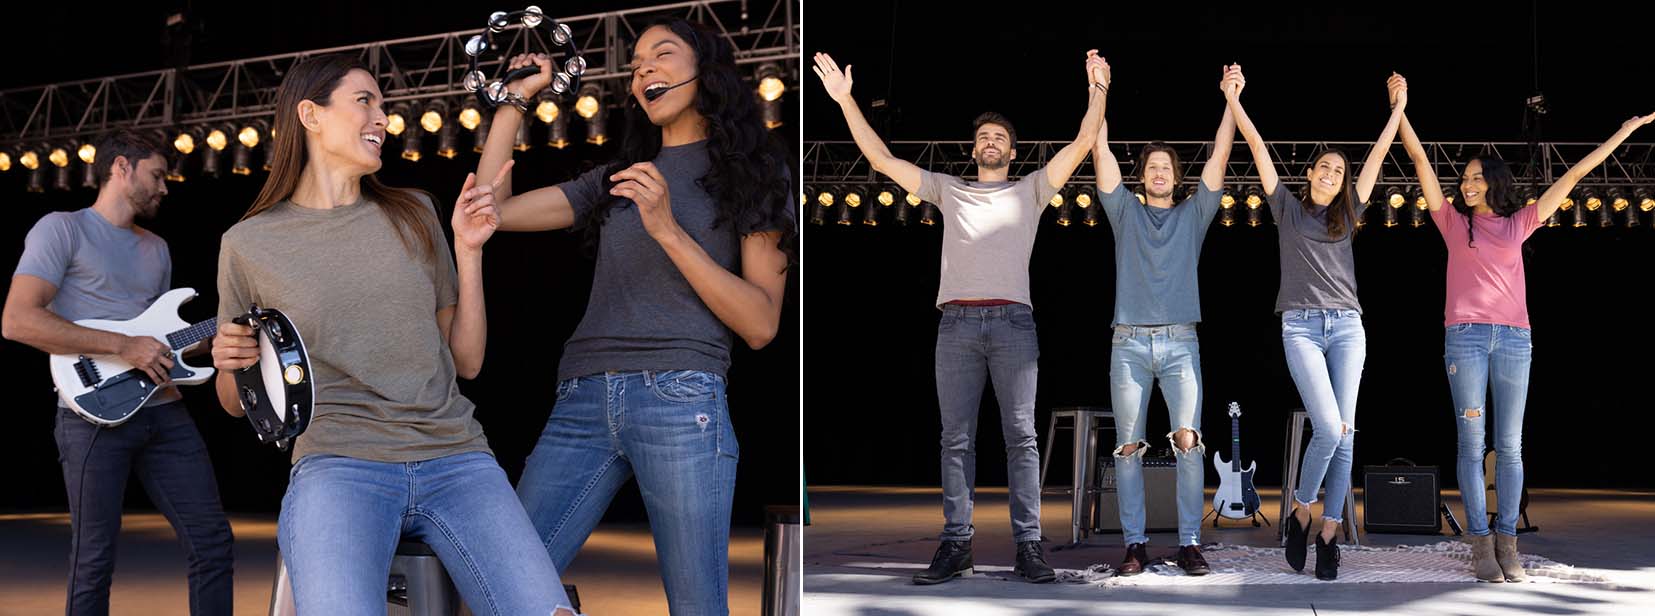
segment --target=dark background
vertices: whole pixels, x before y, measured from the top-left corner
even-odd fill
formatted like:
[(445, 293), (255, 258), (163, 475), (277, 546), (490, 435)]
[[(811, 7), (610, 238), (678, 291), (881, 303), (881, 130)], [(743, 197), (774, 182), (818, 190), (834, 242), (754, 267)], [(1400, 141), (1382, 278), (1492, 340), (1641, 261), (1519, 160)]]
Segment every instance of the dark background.
[[(902, 2), (812, 14), (805, 58), (824, 50), (853, 69), (854, 94), (866, 113), (872, 99), (888, 99), (896, 111), (870, 115), (886, 140), (969, 140), (975, 115), (992, 109), (1009, 116), (1022, 140), (1073, 140), (1084, 111), (1083, 52), (1097, 47), (1113, 66), (1108, 112), (1113, 140), (1211, 140), (1225, 104), (1216, 86), (1224, 63), (1240, 62), (1249, 78), (1243, 101), (1266, 140), (1374, 140), (1388, 117), (1384, 82), (1393, 69), (1410, 80), (1409, 117), (1425, 141), (1521, 141), (1525, 100), (1539, 84), (1551, 105), (1542, 136), (1547, 140), (1602, 142), (1630, 116), (1655, 112), (1655, 61), (1638, 44), (1649, 15), (1596, 3), (1318, 3), (1312, 4), (1098, 3), (1081, 10), (1028, 3), (977, 12), (946, 3)], [(938, 421), (933, 368), (941, 227), (809, 225), (813, 270), (806, 295), (805, 428), (806, 474), (811, 483), (938, 484)], [(1646, 217), (1642, 228), (1541, 229), (1528, 243), (1527, 274), (1535, 350), (1524, 431), (1528, 485), (1559, 487), (1651, 487), (1655, 482), (1639, 464), (1650, 413), (1649, 271), (1655, 264), (1655, 234)], [(1445, 247), (1430, 223), (1421, 228), (1368, 225), (1353, 245), (1369, 347), (1357, 418), (1356, 468), (1399, 456), (1442, 467), (1445, 486), (1454, 486), (1455, 419), (1442, 359)], [(1204, 379), (1203, 432), (1210, 451), (1229, 457), (1226, 402), (1242, 403), (1242, 460), (1257, 460), (1260, 485), (1279, 485), (1284, 418), (1301, 404), (1285, 365), (1274, 303), (1280, 276), (1275, 228), (1213, 225), (1206, 238), (1200, 272)], [(1036, 423), (1044, 448), (1051, 407), (1108, 404), (1109, 330), (1114, 298), (1113, 241), (1107, 225), (1058, 227), (1046, 212), (1029, 267), (1042, 349)], [(843, 116), (813, 74), (805, 77), (805, 140), (848, 140)], [(993, 395), (985, 393), (977, 440), (979, 484), (1005, 485), (1003, 442)], [(1167, 416), (1158, 391), (1148, 416), (1151, 445), (1166, 448)], [(1059, 448), (1052, 480), (1065, 481), (1066, 446)], [(1632, 142), (1655, 142), (1655, 129), (1645, 127)], [(1232, 161), (1249, 156), (1239, 134)], [(1203, 161), (1185, 162), (1191, 180)]]
[[(487, 360), (478, 379), (461, 383), (500, 463), (515, 481), (552, 407), (556, 363), (564, 343), (585, 311), (594, 263), (582, 253), (580, 235), (562, 231), (541, 233), (498, 233), (488, 244), (484, 271), (490, 329)], [(444, 2), (379, 4), (302, 1), (252, 7), (244, 3), (195, 3), (191, 64), (445, 32), (480, 27), (488, 12), (522, 5)], [(763, 520), (763, 505), (798, 503), (798, 270), (791, 277), (780, 330), (772, 344), (754, 353), (736, 338), (728, 394), (741, 451), (734, 509), (736, 524), (757, 525)], [(12, 8), (0, 30), (11, 49), (27, 49), (39, 61), (10, 60), (0, 75), (0, 89), (150, 70), (165, 67), (164, 18), (184, 3), (110, 3), (97, 11), (61, 3)], [(220, 234), (243, 215), (267, 175), (232, 176), (226, 151), (221, 179), (199, 175), (200, 155), (192, 156), (185, 183), (170, 182), (158, 218), (143, 225), (169, 241), (174, 264), (173, 287), (193, 287), (202, 295), (182, 309), (188, 322), (212, 317), (217, 305), (215, 274)], [(6, 426), (0, 429), (0, 464), (6, 469), (0, 509), (62, 509), (66, 502), (52, 429), (54, 400), (44, 354), (17, 342), (0, 342), (0, 360), (11, 377)], [(209, 448), (227, 510), (276, 512), (285, 489), (288, 455), (257, 443), (245, 421), (220, 411), (210, 385), (181, 388)], [(93, 190), (52, 191), (26, 193), (27, 172), (19, 165), (0, 177), (0, 269), (13, 270), (28, 230), (44, 213), (88, 207), (96, 197)], [(402, 160), (400, 140), (392, 137), (379, 178), (393, 186), (424, 188), (436, 194), (444, 223), (466, 175), (478, 162), (462, 129), (460, 155), (451, 161), (434, 155), (434, 139), (427, 135), (421, 162)], [(611, 113), (611, 143), (601, 148), (584, 143), (578, 121), (571, 124), (571, 147), (562, 151), (544, 147), (544, 132), (534, 133), (535, 148), (518, 154), (513, 186), (520, 192), (562, 181), (614, 155), (619, 138), (619, 113)], [(572, 15), (660, 4), (656, 2), (576, 0), (547, 10)], [(640, 521), (646, 518), (634, 483), (619, 494), (606, 520)], [(786, 123), (777, 133), (791, 151), (797, 153), (797, 90), (783, 97)], [(128, 488), (129, 507), (150, 507), (136, 480)], [(80, 181), (78, 160), (71, 165), (75, 187)], [(189, 363), (209, 367), (210, 357), (202, 356)]]

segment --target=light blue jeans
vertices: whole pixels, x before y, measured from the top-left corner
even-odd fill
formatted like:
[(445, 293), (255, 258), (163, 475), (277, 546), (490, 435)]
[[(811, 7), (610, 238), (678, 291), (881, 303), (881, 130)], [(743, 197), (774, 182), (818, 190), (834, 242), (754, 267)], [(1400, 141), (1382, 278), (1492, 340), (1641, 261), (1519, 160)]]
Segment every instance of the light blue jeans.
[(1356, 404), (1366, 352), (1366, 339), (1360, 313), (1354, 310), (1295, 309), (1282, 312), (1282, 337), (1287, 364), (1313, 427), (1313, 434), (1303, 458), (1295, 499), (1304, 508), (1314, 503), (1325, 478), (1326, 499), (1323, 511), (1324, 520), (1342, 522), (1343, 507), (1351, 485)]
[(1477, 323), (1446, 327), (1445, 358), (1458, 429), (1457, 478), (1465, 508), (1466, 531), (1473, 536), (1489, 536), (1483, 457), (1486, 445), (1485, 426), (1493, 413), (1498, 516), (1493, 531), (1515, 537), (1524, 477), (1521, 457), (1522, 425), (1525, 409), (1532, 352), (1531, 330), (1525, 328)]
[(725, 377), (705, 371), (673, 370), (669, 371), (611, 372), (563, 380), (557, 387), (557, 402), (519, 482), (518, 493), (553, 564), (561, 571), (568, 568), (622, 486), (635, 475), (653, 533), (657, 561), (672, 616), (724, 615), (728, 613), (728, 554), (733, 496), (739, 451), (728, 411)]
[(436, 553), (474, 615), (548, 614), (571, 605), (551, 561), (538, 547), (538, 539), (504, 472), (489, 453), (474, 452), (415, 462), (385, 463), (331, 455), (308, 455), (291, 469), (289, 486), (282, 503), (278, 531), (280, 547), (290, 574), (298, 614), (383, 616), (387, 610), (386, 587), (391, 560), (402, 536), (423, 541)]
[[(1168, 408), (1172, 430), (1167, 435), (1169, 442), (1180, 429), (1188, 429), (1195, 434), (1195, 445), (1183, 451), (1174, 444), (1177, 480), (1176, 494), (1179, 524), (1179, 545), (1199, 545), (1199, 533), (1204, 510), (1204, 445), (1201, 440), (1201, 420), (1202, 384), (1198, 338), (1194, 323), (1149, 327), (1117, 325), (1113, 332), (1110, 365), (1112, 406), (1118, 445), (1114, 452), (1115, 474), (1124, 542), (1128, 545), (1147, 542), (1141, 459), (1147, 450), (1145, 416), (1154, 382), (1158, 379)], [(1126, 445), (1136, 445), (1137, 449), (1130, 454), (1121, 454)]]

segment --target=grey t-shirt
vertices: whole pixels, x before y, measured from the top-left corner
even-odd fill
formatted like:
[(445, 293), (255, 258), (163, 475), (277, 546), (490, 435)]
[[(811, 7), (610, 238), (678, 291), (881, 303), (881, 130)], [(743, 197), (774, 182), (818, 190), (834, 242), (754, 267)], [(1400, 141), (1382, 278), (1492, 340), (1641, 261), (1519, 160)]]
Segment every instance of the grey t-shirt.
[[(726, 375), (730, 362), (732, 332), (705, 304), (657, 241), (647, 234), (635, 203), (609, 194), (604, 188), (606, 166), (601, 166), (559, 185), (572, 206), (578, 227), (593, 208), (610, 201), (620, 201), (610, 210), (600, 229), (593, 283), (585, 314), (567, 342), (558, 369), (559, 380), (613, 371), (665, 370), (696, 370)], [(667, 181), (672, 214), (680, 227), (720, 266), (739, 275), (742, 235), (777, 230), (784, 220), (772, 220), (761, 211), (748, 220), (715, 222), (720, 205), (699, 183), (711, 167), (705, 140), (663, 148), (652, 162)], [(788, 189), (785, 221), (794, 220), (792, 190)]]
[[(48, 307), (53, 313), (71, 322), (84, 319), (127, 320), (137, 317), (170, 288), (171, 280), (171, 262), (167, 243), (155, 234), (136, 225), (128, 229), (115, 226), (95, 210), (89, 207), (73, 212), (52, 212), (40, 219), (26, 236), (24, 250), (14, 273), (35, 276), (57, 287), (57, 292)], [(168, 386), (155, 393), (145, 406), (152, 406), (182, 399), (175, 386)]]
[(936, 302), (938, 306), (958, 299), (1000, 299), (1030, 305), (1029, 263), (1041, 213), (1058, 188), (1051, 186), (1044, 167), (1014, 182), (968, 182), (959, 177), (922, 171), (920, 188), (915, 196), (937, 205), (944, 217), (940, 283)]
[(1198, 322), (1201, 318), (1197, 269), (1205, 234), (1219, 208), (1221, 194), (1208, 188), (1200, 181), (1196, 193), (1170, 209), (1156, 208), (1139, 202), (1123, 183), (1098, 200), (1109, 220), (1115, 241), (1116, 295), (1113, 324), (1140, 325), (1166, 325)]
[(1308, 212), (1300, 199), (1289, 190), (1284, 182), (1279, 184), (1267, 199), (1273, 216), (1278, 223), (1281, 269), (1281, 281), (1275, 307), (1277, 313), (1295, 309), (1333, 309), (1362, 310), (1358, 301), (1352, 245), (1356, 221), (1369, 204), (1356, 204), (1353, 218), (1346, 223), (1346, 231), (1338, 238), (1331, 238), (1326, 227), (1330, 207), (1313, 205)]
[(364, 201), (327, 210), (307, 209), (285, 201), (230, 228), (223, 236), (219, 264), (220, 324), (244, 313), (251, 303), (283, 311), (293, 322), (306, 346), (315, 388), (315, 404), (311, 424), (295, 443), (292, 460), (313, 454), (330, 454), (383, 462), (409, 462), (489, 449), (480, 425), (473, 418), (474, 405), (459, 392), (452, 354), (437, 324), (436, 311), (458, 303), (456, 266), (431, 203), (421, 195), (430, 217), (425, 221), (435, 242), (432, 260), (423, 260), (404, 246), (392, 221), (373, 203)]

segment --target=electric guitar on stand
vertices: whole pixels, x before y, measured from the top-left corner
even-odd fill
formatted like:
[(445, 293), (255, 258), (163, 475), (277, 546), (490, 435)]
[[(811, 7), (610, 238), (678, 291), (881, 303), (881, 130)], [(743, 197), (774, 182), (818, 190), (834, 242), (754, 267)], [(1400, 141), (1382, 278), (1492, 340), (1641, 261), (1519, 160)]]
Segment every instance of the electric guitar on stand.
[(1237, 520), (1252, 519), (1254, 526), (1260, 525), (1256, 516), (1260, 506), (1260, 500), (1253, 483), (1257, 462), (1250, 462), (1244, 470), (1241, 466), (1239, 424), (1240, 411), (1238, 403), (1231, 402), (1228, 413), (1232, 420), (1232, 436), (1231, 459), (1228, 463), (1215, 453), (1213, 463), (1221, 480), (1213, 502), (1214, 523), (1215, 528), (1219, 517)]

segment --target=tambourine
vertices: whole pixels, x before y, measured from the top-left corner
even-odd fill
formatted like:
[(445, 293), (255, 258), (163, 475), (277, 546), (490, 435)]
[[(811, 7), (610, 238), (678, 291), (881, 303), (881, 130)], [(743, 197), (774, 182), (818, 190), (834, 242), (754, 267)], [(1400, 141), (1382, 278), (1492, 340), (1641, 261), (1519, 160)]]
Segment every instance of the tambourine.
[(531, 5), (522, 11), (510, 12), (497, 11), (490, 15), (484, 33), (472, 37), (466, 42), (464, 50), (469, 58), (468, 68), (463, 80), (463, 87), (475, 94), (481, 105), (491, 110), (503, 103), (509, 103), (527, 111), (528, 101), (507, 89), (507, 84), (539, 72), (539, 66), (531, 65), (511, 70), (502, 79), (486, 84), (486, 77), (478, 67), (480, 57), (485, 51), (499, 49), (494, 40), (494, 35), (502, 32), (516, 20), (528, 29), (542, 28), (555, 48), (566, 50), (568, 56), (561, 71), (555, 72), (550, 88), (552, 93), (566, 101), (578, 91), (580, 79), (586, 69), (586, 62), (574, 42), (573, 34), (569, 26), (544, 15), (539, 7)]
[(236, 323), (251, 327), (259, 344), (259, 359), (257, 363), (236, 371), (234, 376), (241, 407), (261, 442), (274, 444), (285, 451), (294, 439), (305, 431), (312, 417), (315, 395), (313, 378), (307, 352), (298, 330), (288, 318), (278, 310), (252, 305), (247, 313), (231, 320)]

